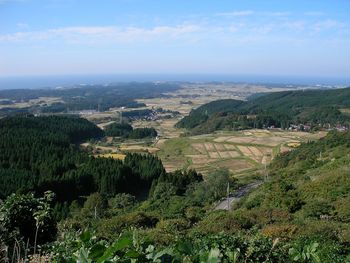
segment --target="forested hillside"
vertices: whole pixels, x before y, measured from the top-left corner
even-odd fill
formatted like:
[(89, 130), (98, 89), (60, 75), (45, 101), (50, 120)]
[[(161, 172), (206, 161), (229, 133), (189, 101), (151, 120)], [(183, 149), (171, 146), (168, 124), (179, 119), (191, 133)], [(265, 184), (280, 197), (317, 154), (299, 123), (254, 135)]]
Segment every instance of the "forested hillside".
[(157, 135), (157, 131), (153, 128), (139, 128), (133, 129), (133, 128), (130, 124), (124, 123), (114, 123), (110, 124), (105, 127), (105, 132), (106, 136), (119, 137), (135, 139), (139, 139), (151, 137), (156, 137)]
[(28, 116), (9, 117), (0, 120), (0, 198), (3, 198), (14, 192), (24, 192), (33, 191), (38, 194), (48, 190), (54, 191), (58, 201), (62, 202), (66, 201), (70, 202), (93, 192), (98, 192), (107, 196), (122, 192), (136, 193), (149, 187), (154, 179), (159, 177), (164, 171), (162, 164), (156, 157), (149, 156), (127, 155), (124, 162), (117, 160), (90, 157), (87, 153), (81, 151), (75, 144), (82, 141), (103, 136), (103, 131), (93, 124), (84, 119), (72, 117), (53, 116), (45, 117)]
[[(0, 242), (11, 253), (15, 240), (19, 240), (14, 247), (23, 248), (28, 243), (32, 254), (36, 244), (46, 244), (41, 253), (54, 262), (108, 262), (113, 260), (131, 262), (188, 262), (309, 262), (338, 263), (349, 262), (350, 249), (350, 186), (349, 175), (350, 153), (350, 133), (332, 132), (319, 141), (302, 144), (297, 150), (277, 156), (268, 169), (268, 176), (256, 174), (256, 179), (265, 181), (263, 185), (235, 204), (232, 211), (213, 211), (213, 203), (226, 194), (228, 181), (233, 189), (240, 187), (227, 170), (217, 170), (204, 177), (192, 170), (166, 173), (159, 158), (147, 155), (129, 155), (122, 161), (89, 157), (86, 153), (79, 151), (73, 143), (77, 129), (88, 138), (100, 136), (101, 130), (83, 120), (64, 117), (38, 117), (27, 116), (0, 120), (1, 133), (6, 142), (1, 140), (3, 147), (11, 147), (16, 150), (1, 152), (1, 191), (4, 202), (0, 205)], [(27, 133), (16, 133), (18, 143), (12, 135), (13, 127), (19, 130), (25, 125)], [(66, 134), (63, 128), (57, 128), (60, 122), (65, 123), (71, 135)], [(137, 197), (138, 193), (147, 191), (148, 195)], [(35, 195), (29, 194), (29, 190), (34, 190)], [(24, 156), (35, 156), (27, 160)], [(37, 156), (31, 149), (39, 152)], [(10, 192), (18, 192), (9, 196)]]
[(323, 90), (287, 91), (270, 93), (265, 95), (255, 96), (250, 100), (246, 101), (226, 100), (222, 100), (211, 102), (191, 111), (189, 115), (181, 120), (177, 125), (177, 127), (190, 129), (193, 134), (208, 133), (220, 129), (232, 129), (234, 130), (252, 128), (264, 128), (272, 126), (283, 128), (288, 128), (292, 125), (307, 125), (315, 129), (338, 125), (349, 125), (350, 121), (350, 117), (342, 112), (341, 110), (350, 108), (350, 88), (345, 89)]
[[(96, 110), (104, 111), (114, 107), (141, 107), (146, 105), (135, 102), (135, 99), (157, 97), (161, 97), (164, 92), (174, 91), (179, 88), (178, 85), (166, 83), (161, 84), (149, 83), (129, 83), (105, 85), (95, 85), (71, 87), (56, 89), (26, 89), (0, 90), (0, 100), (4, 99), (7, 107), (0, 108), (0, 116), (6, 116), (10, 114), (23, 113), (23, 112), (30, 113), (36, 112), (51, 113), (57, 113), (73, 111), (88, 110)], [(27, 102), (34, 99), (39, 100), (42, 98), (57, 98), (61, 101), (50, 104), (42, 103), (33, 105)], [(12, 105), (16, 103), (27, 103), (28, 107), (17, 107)]]

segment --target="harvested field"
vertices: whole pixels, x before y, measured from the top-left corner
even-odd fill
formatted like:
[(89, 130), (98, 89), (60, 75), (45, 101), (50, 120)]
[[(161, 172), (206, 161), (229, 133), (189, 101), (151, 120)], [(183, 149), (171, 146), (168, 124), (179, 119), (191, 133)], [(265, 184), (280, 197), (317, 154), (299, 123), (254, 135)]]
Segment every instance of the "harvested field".
[(241, 151), (243, 155), (249, 156), (253, 156), (252, 152), (249, 150), (249, 147), (240, 145), (237, 146), (240, 151)]
[(230, 154), (231, 158), (236, 158), (242, 155), (239, 154), (241, 153), (239, 153), (236, 151), (229, 151), (228, 153)]
[(216, 161), (214, 160), (212, 160), (207, 158), (203, 158), (203, 156), (201, 155), (187, 155), (185, 156), (191, 158), (193, 164), (205, 165), (205, 164)]
[(204, 143), (205, 148), (208, 152), (215, 151), (216, 151), (216, 150), (213, 144), (211, 143)]
[(95, 156), (105, 158), (111, 158), (115, 159), (124, 160), (126, 156), (125, 154), (115, 153), (110, 153), (108, 154), (99, 154)]
[[(171, 139), (160, 145), (160, 153), (167, 152), (165, 159), (162, 154), (159, 155), (168, 169), (173, 169), (177, 162), (177, 168), (192, 168), (204, 174), (219, 168), (226, 168), (235, 173), (239, 173), (240, 176), (245, 173), (250, 174), (255, 170), (259, 170), (264, 169), (265, 164), (269, 164), (276, 154), (280, 152), (290, 151), (292, 147), (287, 147), (288, 143), (299, 143), (308, 139), (320, 136), (320, 134), (299, 133), (275, 131), (256, 130), (235, 132), (225, 132)], [(175, 142), (167, 144), (173, 140)], [(172, 145), (170, 148), (166, 145)]]
[(257, 156), (261, 156), (264, 154), (258, 149), (260, 148), (249, 146), (251, 147), (248, 147), (251, 152), (253, 155), (259, 157)]
[(225, 151), (226, 149), (224, 145), (225, 144), (214, 144), (215, 147), (217, 151)]
[(136, 145), (124, 145), (120, 146), (120, 148), (121, 151), (130, 152), (144, 152), (155, 153), (159, 151), (159, 148), (151, 147), (147, 147)]
[(292, 149), (290, 148), (285, 146), (281, 146), (280, 151), (280, 153), (284, 153), (289, 151)]
[(254, 138), (250, 137), (229, 137), (226, 141), (231, 143), (240, 144), (249, 144), (253, 142)]
[(219, 152), (220, 157), (223, 158), (231, 158), (231, 156), (229, 152)]
[(215, 152), (208, 152), (208, 153), (210, 157), (210, 158), (215, 159), (221, 158), (220, 157), (219, 153)]
[(214, 139), (214, 142), (224, 142), (231, 138), (232, 137), (226, 136), (221, 136), (219, 137)]
[(224, 144), (225, 149), (228, 150), (236, 150), (236, 146), (232, 144)]
[(204, 145), (203, 144), (195, 143), (196, 144), (192, 144), (192, 147), (198, 152), (202, 154), (207, 154), (207, 151)]
[(235, 159), (231, 160), (227, 160), (219, 163), (220, 167), (229, 169), (230, 171), (235, 172), (239, 172), (243, 170), (250, 169), (254, 167), (254, 165), (244, 159)]

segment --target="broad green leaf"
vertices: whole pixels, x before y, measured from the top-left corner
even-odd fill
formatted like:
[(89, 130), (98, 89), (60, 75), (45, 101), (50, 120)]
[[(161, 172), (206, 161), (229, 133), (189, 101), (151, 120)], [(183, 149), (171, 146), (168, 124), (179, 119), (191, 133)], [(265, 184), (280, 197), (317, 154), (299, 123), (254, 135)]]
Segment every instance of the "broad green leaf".
[(217, 248), (213, 248), (215, 249), (211, 249), (209, 254), (208, 256), (207, 263), (216, 263), (220, 262), (220, 250)]
[(106, 250), (102, 257), (97, 261), (97, 263), (101, 263), (108, 259), (109, 259), (117, 252), (122, 250), (127, 247), (132, 245), (132, 239), (128, 237), (122, 237), (118, 240)]
[(91, 231), (85, 231), (81, 233), (79, 237), (82, 242), (85, 243), (89, 241), (90, 241), (90, 240), (92, 236), (93, 235), (89, 232)]
[(77, 250), (76, 257), (76, 262), (79, 263), (91, 263), (92, 261), (92, 260), (88, 258), (88, 252), (85, 248), (81, 248), (78, 252)]
[(97, 261), (104, 253), (106, 251), (106, 247), (104, 245), (100, 244), (96, 244), (91, 247), (89, 256), (93, 261)]

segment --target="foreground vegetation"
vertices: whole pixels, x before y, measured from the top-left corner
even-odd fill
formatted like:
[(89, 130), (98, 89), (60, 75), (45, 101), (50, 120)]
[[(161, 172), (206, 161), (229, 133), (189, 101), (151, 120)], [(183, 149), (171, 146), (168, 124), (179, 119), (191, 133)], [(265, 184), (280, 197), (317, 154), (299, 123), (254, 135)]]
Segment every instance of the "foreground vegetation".
[(350, 153), (350, 133), (331, 132), (327, 137), (315, 142), (304, 143), (292, 152), (279, 155), (269, 166), (269, 177), (257, 174), (255, 178), (266, 179), (263, 185), (233, 205), (233, 211), (213, 211), (213, 203), (226, 195), (227, 183), (230, 182), (233, 191), (241, 184), (233, 178), (228, 170), (215, 170), (204, 177), (193, 170), (166, 173), (160, 160), (152, 155), (127, 155), (124, 161), (91, 157), (77, 148), (76, 143), (81, 139), (95, 138), (102, 135), (98, 128), (85, 120), (62, 117), (43, 117), (24, 116), (0, 120), (1, 149), (0, 153), (2, 202), (0, 206), (0, 238), (2, 258), (17, 260), (31, 256), (33, 260), (46, 260), (50, 262), (337, 262), (350, 262), (350, 186), (349, 175)]

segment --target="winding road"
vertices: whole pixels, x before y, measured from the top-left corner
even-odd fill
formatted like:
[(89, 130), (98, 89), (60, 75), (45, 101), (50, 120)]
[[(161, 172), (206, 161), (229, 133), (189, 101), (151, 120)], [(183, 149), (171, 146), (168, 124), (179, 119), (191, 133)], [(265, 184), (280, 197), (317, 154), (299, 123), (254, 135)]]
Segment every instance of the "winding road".
[(241, 187), (234, 192), (229, 198), (226, 198), (222, 200), (215, 206), (214, 210), (229, 210), (228, 205), (229, 203), (231, 208), (232, 207), (232, 203), (237, 202), (243, 197), (249, 193), (252, 190), (256, 188), (262, 184), (264, 182), (260, 181), (256, 181), (256, 182), (251, 183)]

